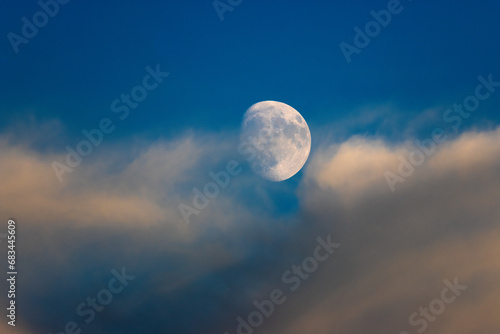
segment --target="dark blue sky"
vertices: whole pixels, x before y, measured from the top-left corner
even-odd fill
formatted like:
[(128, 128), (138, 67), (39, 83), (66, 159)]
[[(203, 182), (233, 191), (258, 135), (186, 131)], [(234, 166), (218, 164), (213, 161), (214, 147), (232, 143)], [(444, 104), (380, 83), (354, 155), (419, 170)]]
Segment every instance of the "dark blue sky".
[[(384, 9), (387, 2), (359, 1), (354, 4), (348, 1), (284, 2), (244, 1), (220, 21), (211, 2), (170, 1), (146, 5), (129, 1), (122, 2), (88, 3), (74, 1), (60, 7), (59, 13), (26, 45), (20, 45), (17, 56), (6, 37), (2, 44), (1, 123), (4, 127), (31, 112), (39, 120), (57, 118), (69, 129), (68, 134), (78, 134), (82, 128), (92, 127), (110, 112), (110, 103), (122, 93), (127, 93), (143, 79), (146, 66), (159, 64), (163, 70), (170, 72), (170, 77), (139, 106), (114, 134), (115, 138), (141, 133), (166, 136), (189, 128), (209, 130), (237, 129), (243, 113), (252, 103), (268, 99), (284, 101), (301, 112), (312, 127), (355, 116), (360, 107), (392, 103), (403, 117), (414, 117), (424, 109), (451, 104), (462, 100), (476, 86), (476, 76), (500, 73), (498, 38), (500, 22), (497, 18), (500, 6), (496, 1), (475, 2), (471, 1), (430, 3), (425, 1), (402, 2), (403, 9), (359, 55), (354, 54), (352, 64), (347, 64), (339, 47), (341, 41), (353, 44), (354, 26), (363, 27), (371, 18), (369, 11)], [(2, 31), (20, 33), (22, 16), (31, 17), (40, 7), (34, 2), (9, 3), (1, 23)], [(491, 108), (482, 108), (475, 114), (475, 122), (481, 119), (498, 120), (497, 113), (489, 111), (499, 106), (499, 98), (489, 101)]]

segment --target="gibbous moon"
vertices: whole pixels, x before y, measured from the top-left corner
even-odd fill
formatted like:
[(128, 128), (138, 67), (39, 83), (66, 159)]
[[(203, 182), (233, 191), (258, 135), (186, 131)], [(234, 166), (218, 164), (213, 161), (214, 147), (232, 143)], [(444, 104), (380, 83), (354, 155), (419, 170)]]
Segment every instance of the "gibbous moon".
[(300, 113), (290, 106), (281, 102), (271, 101), (264, 101), (252, 105), (246, 112), (243, 120), (241, 137), (242, 143), (253, 149), (254, 154), (248, 158), (252, 168), (256, 173), (269, 180), (276, 182), (285, 180), (293, 176), (303, 167), (309, 156), (311, 145), (311, 137), (308, 125)]

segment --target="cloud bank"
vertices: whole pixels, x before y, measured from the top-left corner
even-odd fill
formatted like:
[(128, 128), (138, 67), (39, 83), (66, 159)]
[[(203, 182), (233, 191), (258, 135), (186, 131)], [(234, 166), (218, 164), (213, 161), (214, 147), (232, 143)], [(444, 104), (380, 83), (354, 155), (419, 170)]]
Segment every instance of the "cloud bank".
[[(19, 221), (19, 265), (23, 273), (19, 278), (19, 301), (23, 306), (19, 322), (20, 333), (60, 331), (68, 320), (79, 320), (83, 330), (95, 333), (109, 333), (109, 328), (124, 333), (140, 331), (161, 332), (171, 331), (217, 333), (234, 332), (237, 317), (246, 315), (253, 310), (253, 300), (266, 297), (280, 282), (282, 272), (308, 255), (317, 237), (330, 234), (343, 247), (279, 307), (257, 332), (372, 333), (415, 333), (424, 326), (409, 323), (409, 316), (440, 296), (445, 280), (453, 281), (455, 277), (469, 288), (432, 321), (427, 321), (426, 333), (491, 333), (500, 328), (500, 323), (494, 312), (500, 307), (498, 244), (500, 236), (500, 129), (465, 133), (438, 146), (433, 154), (392, 192), (384, 176), (385, 171), (398, 169), (400, 156), (408, 157), (414, 148), (412, 143), (389, 144), (379, 139), (354, 137), (342, 143), (324, 143), (313, 152), (297, 187), (291, 182), (279, 186), (262, 181), (252, 173), (236, 151), (236, 137), (232, 134), (185, 134), (173, 140), (104, 145), (85, 161), (61, 184), (50, 167), (53, 159), (63, 159), (63, 154), (36, 150), (26, 143), (14, 143), (5, 136), (0, 139), (1, 214)], [(191, 201), (193, 188), (203, 186), (209, 179), (209, 172), (220, 170), (231, 158), (241, 161), (244, 169), (207, 207), (192, 224), (187, 225), (178, 211), (178, 203)], [(120, 295), (87, 326), (75, 312), (76, 305), (106, 286), (111, 270), (124, 267), (137, 277), (126, 291)], [(299, 211), (286, 213), (282, 208), (297, 200)]]

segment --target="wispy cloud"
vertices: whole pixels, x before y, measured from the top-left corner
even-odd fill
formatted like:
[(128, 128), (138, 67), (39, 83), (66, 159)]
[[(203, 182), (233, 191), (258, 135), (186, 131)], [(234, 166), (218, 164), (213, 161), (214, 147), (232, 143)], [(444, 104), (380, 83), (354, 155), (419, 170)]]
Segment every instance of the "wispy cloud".
[[(177, 209), (178, 200), (189, 200), (193, 186), (203, 185), (209, 178), (208, 174), (237, 154), (233, 134), (185, 134), (173, 140), (109, 144), (80, 166), (77, 172), (61, 184), (54, 175), (50, 163), (58, 154), (41, 153), (26, 143), (14, 143), (3, 138), (0, 145), (1, 188), (0, 200), (6, 214), (15, 213), (24, 245), (24, 282), (26, 296), (20, 300), (26, 307), (26, 325), (37, 330), (55, 330), (73, 317), (74, 307), (108, 279), (110, 269), (125, 266), (137, 277), (127, 294), (117, 298), (108, 311), (130, 316), (148, 305), (148, 318), (156, 319), (156, 325), (169, 330), (203, 328), (206, 333), (218, 333), (234, 326), (234, 319), (251, 311), (252, 301), (264, 298), (281, 279), (281, 273), (296, 261), (308, 256), (317, 235), (329, 234), (342, 245), (336, 257), (320, 268), (305, 286), (291, 296), (259, 330), (264, 333), (279, 332), (299, 333), (307, 329), (321, 334), (333, 331), (356, 333), (369, 330), (374, 333), (409, 331), (416, 329), (408, 321), (408, 316), (435, 298), (443, 288), (443, 280), (458, 277), (469, 287), (466, 292), (429, 326), (429, 332), (441, 332), (446, 328), (465, 328), (470, 331), (486, 331), (499, 325), (498, 320), (485, 310), (498, 308), (500, 291), (497, 286), (500, 264), (492, 254), (498, 253), (500, 181), (500, 134), (498, 130), (466, 133), (445, 143), (393, 194), (383, 176), (385, 169), (397, 167), (399, 154), (408, 154), (411, 143), (389, 144), (379, 139), (354, 137), (340, 144), (322, 143), (312, 154), (296, 193), (300, 210), (292, 216), (280, 217), (273, 203), (279, 191), (253, 175), (248, 169), (232, 181), (194, 224), (186, 225)], [(174, 314), (180, 319), (196, 317), (202, 320), (196, 325), (183, 321), (168, 323), (160, 314)], [(95, 330), (112, 320), (102, 315), (92, 325)], [(124, 333), (144, 324), (144, 319), (135, 319), (130, 326), (122, 328)], [(50, 315), (41, 311), (47, 303), (60, 307)], [(211, 316), (208, 309), (217, 310), (217, 317)]]

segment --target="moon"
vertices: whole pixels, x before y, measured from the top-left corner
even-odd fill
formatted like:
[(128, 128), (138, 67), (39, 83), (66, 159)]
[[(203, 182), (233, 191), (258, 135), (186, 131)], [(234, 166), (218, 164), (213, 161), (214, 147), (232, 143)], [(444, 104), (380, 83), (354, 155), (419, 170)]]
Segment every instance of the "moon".
[(252, 153), (247, 159), (255, 173), (271, 181), (278, 182), (285, 180), (295, 175), (305, 164), (309, 156), (311, 145), (311, 135), (306, 121), (298, 111), (284, 103), (273, 101), (263, 101), (253, 105), (244, 113), (241, 136), (242, 143), (248, 146), (246, 151)]

